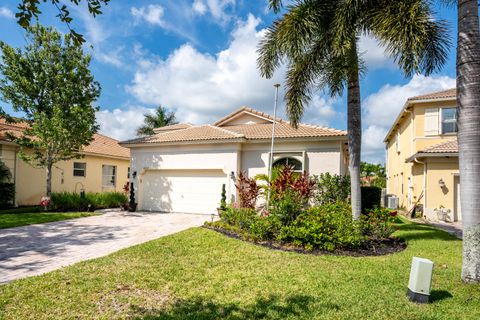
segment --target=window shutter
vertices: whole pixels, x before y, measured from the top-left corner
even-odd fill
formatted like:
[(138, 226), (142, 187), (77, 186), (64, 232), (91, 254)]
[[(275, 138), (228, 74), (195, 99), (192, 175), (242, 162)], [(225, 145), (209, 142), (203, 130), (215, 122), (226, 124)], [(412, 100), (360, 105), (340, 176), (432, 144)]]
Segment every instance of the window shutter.
[(425, 136), (429, 136), (438, 135), (439, 133), (439, 109), (437, 108), (428, 108), (425, 110), (424, 127), (424, 132)]

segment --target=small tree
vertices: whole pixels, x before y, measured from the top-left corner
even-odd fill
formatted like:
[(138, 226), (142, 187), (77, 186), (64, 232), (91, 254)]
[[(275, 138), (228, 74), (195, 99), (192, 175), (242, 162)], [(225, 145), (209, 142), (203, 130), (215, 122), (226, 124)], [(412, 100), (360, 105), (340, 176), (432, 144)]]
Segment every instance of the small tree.
[(176, 118), (174, 112), (170, 112), (165, 108), (160, 106), (156, 109), (154, 114), (144, 114), (144, 125), (137, 129), (137, 136), (146, 136), (154, 134), (154, 129), (170, 125), (177, 124)]
[(0, 183), (5, 182), (9, 182), (11, 178), (11, 172), (10, 170), (2, 160), (0, 158)]
[(220, 205), (220, 209), (222, 210), (226, 210), (227, 206), (226, 198), (226, 188), (225, 184), (222, 184), (221, 198)]
[[(12, 105), (14, 111), (22, 112), (28, 125), (21, 136), (9, 135), (9, 138), (20, 146), (19, 157), (35, 166), (46, 169), (46, 195), (51, 196), (52, 167), (56, 162), (81, 157), (79, 153), (82, 147), (89, 144), (93, 140), (93, 135), (98, 129), (95, 119), (95, 113), (99, 108), (92, 106), (100, 94), (100, 85), (95, 81), (89, 70), (90, 56), (84, 54), (81, 45), (77, 44), (69, 34), (63, 36), (52, 28), (47, 28), (37, 25), (28, 29), (27, 35), (28, 43), (24, 49), (16, 49), (0, 41), (1, 56), (0, 69), (2, 76), (0, 80), (0, 90), (2, 100)], [(0, 107), (0, 112), (5, 114)]]

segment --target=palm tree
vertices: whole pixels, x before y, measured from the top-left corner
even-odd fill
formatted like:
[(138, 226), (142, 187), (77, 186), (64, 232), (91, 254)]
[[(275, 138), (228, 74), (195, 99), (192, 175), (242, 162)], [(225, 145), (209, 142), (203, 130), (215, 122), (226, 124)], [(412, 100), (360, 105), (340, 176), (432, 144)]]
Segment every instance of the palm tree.
[[(287, 12), (270, 26), (260, 44), (258, 63), (261, 74), (268, 78), (272, 77), (274, 72), (283, 62), (287, 62), (286, 89), (286, 109), (292, 125), (296, 126), (304, 112), (304, 107), (309, 101), (314, 88), (326, 89), (331, 96), (341, 95), (347, 87), (349, 166), (351, 186), (352, 217), (358, 219), (361, 213), (360, 179), (361, 129), (361, 116), (360, 77), (365, 70), (364, 63), (358, 50), (358, 37), (365, 33), (376, 38), (385, 48), (386, 53), (397, 63), (407, 77), (419, 72), (430, 74), (446, 62), (449, 41), (445, 22), (432, 19), (433, 13), (428, 4), (428, 0), (403, 0), (399, 1), (381, 0), (299, 0), (287, 8)], [(277, 12), (282, 8), (281, 0), (270, 0), (270, 7)]]
[(167, 109), (159, 105), (156, 109), (154, 114), (144, 114), (144, 125), (137, 129), (137, 136), (146, 136), (154, 134), (154, 129), (157, 128), (175, 124), (177, 124), (176, 118), (174, 112), (168, 112)]
[(478, 0), (457, 0), (458, 10), (457, 75), (458, 134), (459, 154), (459, 164), (461, 184), (461, 202), (463, 226), (463, 251), (462, 280), (466, 282), (480, 283), (480, 203), (477, 198), (480, 193), (480, 145), (480, 38), (478, 10)]

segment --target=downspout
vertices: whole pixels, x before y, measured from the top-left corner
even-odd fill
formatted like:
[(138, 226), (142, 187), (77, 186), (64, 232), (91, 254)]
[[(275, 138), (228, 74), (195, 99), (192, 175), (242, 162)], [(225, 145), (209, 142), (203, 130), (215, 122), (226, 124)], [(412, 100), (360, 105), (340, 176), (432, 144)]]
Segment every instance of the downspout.
[(427, 202), (427, 194), (426, 190), (427, 182), (426, 178), (427, 174), (427, 166), (426, 162), (419, 161), (417, 158), (414, 158), (414, 162), (419, 163), (417, 164), (422, 164), (424, 169), (423, 172), (423, 188), (424, 206), (424, 211), (425, 213)]

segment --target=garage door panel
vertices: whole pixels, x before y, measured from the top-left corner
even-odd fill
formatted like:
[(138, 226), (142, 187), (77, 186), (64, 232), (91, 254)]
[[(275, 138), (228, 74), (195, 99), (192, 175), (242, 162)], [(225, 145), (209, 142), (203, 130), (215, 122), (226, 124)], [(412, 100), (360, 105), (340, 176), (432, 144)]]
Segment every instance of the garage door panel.
[(200, 213), (214, 213), (219, 204), (222, 184), (226, 183), (226, 175), (220, 170), (160, 170), (147, 172), (143, 179), (143, 208), (147, 210), (173, 212)]

